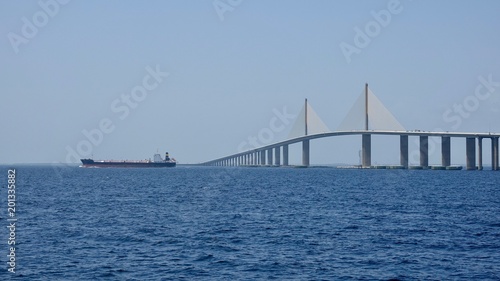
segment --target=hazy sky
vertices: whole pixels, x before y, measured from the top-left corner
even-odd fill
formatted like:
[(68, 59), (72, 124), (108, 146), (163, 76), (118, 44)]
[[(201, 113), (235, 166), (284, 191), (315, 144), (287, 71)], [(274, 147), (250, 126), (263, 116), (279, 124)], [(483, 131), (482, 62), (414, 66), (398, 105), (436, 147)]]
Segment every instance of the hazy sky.
[[(1, 1), (0, 6), (0, 80), (0, 123), (2, 134), (0, 141), (0, 163), (45, 163), (75, 161), (78, 156), (100, 159), (148, 159), (157, 151), (167, 151), (181, 163), (195, 163), (237, 152), (251, 136), (268, 143), (283, 140), (292, 126), (289, 115), (299, 114), (305, 97), (328, 127), (335, 130), (363, 90), (365, 82), (406, 129), (461, 131), (500, 132), (500, 16), (500, 1), (266, 1), (262, 0), (148, 1)], [(311, 141), (311, 162), (319, 164), (344, 162), (357, 163), (361, 137), (344, 137)], [(373, 137), (373, 163), (399, 163), (399, 139), (394, 137)], [(465, 159), (464, 139), (453, 139), (452, 163), (463, 163)], [(291, 147), (291, 162), (300, 163), (299, 144)], [(490, 142), (485, 140), (485, 164), (489, 164)], [(430, 163), (440, 162), (439, 150), (431, 154)], [(270, 129), (274, 135), (261, 138)], [(411, 149), (415, 149), (414, 139), (410, 137)]]

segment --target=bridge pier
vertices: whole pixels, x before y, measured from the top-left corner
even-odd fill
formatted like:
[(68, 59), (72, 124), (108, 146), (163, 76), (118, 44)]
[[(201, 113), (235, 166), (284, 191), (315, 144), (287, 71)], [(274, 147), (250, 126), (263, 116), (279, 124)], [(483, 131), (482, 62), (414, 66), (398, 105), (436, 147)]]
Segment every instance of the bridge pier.
[(362, 167), (371, 167), (371, 134), (363, 134), (362, 137)]
[(428, 136), (421, 136), (419, 137), (420, 141), (420, 166), (426, 168), (429, 166), (428, 161)]
[(310, 157), (310, 141), (308, 140), (304, 140), (302, 143), (302, 165), (305, 166), (309, 166), (310, 162), (309, 163)]
[(407, 169), (409, 165), (408, 156), (408, 135), (401, 135), (400, 138), (400, 165)]
[(442, 161), (442, 166), (446, 167), (451, 166), (451, 139), (452, 138), (443, 136), (442, 139), (441, 143)]
[(476, 157), (475, 152), (476, 154), (475, 147), (475, 138), (473, 137), (467, 137), (466, 140), (466, 169), (469, 170), (475, 170), (476, 168)]
[(284, 166), (288, 166), (289, 164), (289, 146), (287, 145), (283, 145), (283, 164)]
[(483, 166), (482, 153), (483, 152), (482, 147), (482, 142), (483, 138), (482, 137), (478, 137), (478, 170), (483, 170)]
[(270, 149), (267, 150), (267, 165), (268, 165), (272, 166), (273, 164), (273, 154), (272, 156), (273, 151), (271, 147)]
[(261, 150), (260, 153), (260, 158), (259, 165), (263, 165), (262, 166), (266, 165), (266, 152), (265, 150)]
[(280, 154), (281, 150), (280, 152), (281, 146), (280, 148), (279, 146), (274, 148), (275, 156), (274, 154), (275, 159), (275, 163), (273, 163), (277, 166), (280, 166)]
[(491, 150), (492, 158), (492, 170), (496, 170), (495, 171), (500, 169), (499, 166), (499, 138), (497, 137), (493, 137), (492, 139), (491, 137), (492, 146)]

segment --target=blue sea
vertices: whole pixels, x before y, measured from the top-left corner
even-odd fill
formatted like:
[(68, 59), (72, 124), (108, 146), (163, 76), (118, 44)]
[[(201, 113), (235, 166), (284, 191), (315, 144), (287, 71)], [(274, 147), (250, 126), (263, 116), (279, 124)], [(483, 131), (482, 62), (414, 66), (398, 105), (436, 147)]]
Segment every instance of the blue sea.
[(321, 168), (238, 168), (181, 166), (167, 169), (102, 168), (98, 169), (45, 165), (20, 165), (16, 167), (16, 217), (16, 274), (8, 272), (7, 171), (8, 167), (1, 167), (3, 182), (0, 197), (0, 254), (3, 264), (0, 268), (0, 280), (500, 280), (500, 171), (368, 170)]

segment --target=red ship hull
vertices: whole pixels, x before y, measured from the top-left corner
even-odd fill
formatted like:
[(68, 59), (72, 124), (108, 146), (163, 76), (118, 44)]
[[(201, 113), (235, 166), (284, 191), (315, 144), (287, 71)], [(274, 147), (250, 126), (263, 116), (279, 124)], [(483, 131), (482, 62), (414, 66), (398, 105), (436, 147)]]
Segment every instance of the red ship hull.
[(91, 159), (81, 159), (82, 165), (84, 167), (90, 167), (94, 168), (96, 167), (127, 168), (155, 168), (172, 167), (176, 167), (176, 162), (172, 161), (157, 162), (147, 161), (95, 161)]

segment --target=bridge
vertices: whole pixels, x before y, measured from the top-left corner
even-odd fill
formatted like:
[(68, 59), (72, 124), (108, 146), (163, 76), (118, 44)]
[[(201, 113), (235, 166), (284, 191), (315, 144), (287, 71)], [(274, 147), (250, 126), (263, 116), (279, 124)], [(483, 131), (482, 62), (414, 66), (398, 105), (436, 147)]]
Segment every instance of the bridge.
[[(358, 168), (378, 168), (371, 165), (371, 135), (381, 135), (400, 136), (400, 164), (392, 168), (411, 169), (452, 169), (451, 162), (451, 138), (466, 138), (466, 170), (483, 170), (483, 139), (491, 139), (491, 164), (492, 170), (499, 170), (499, 133), (449, 132), (435, 132), (415, 130), (411, 131), (405, 130), (401, 125), (370, 90), (366, 83), (364, 93), (357, 101), (340, 126), (340, 130), (330, 131), (313, 110), (306, 99), (304, 106), (295, 123), (287, 140), (282, 141), (252, 149), (205, 162), (200, 164), (210, 166), (289, 166), (289, 145), (302, 142), (302, 166), (306, 167), (310, 166), (310, 141), (315, 139), (353, 135), (361, 135), (361, 164)], [(441, 156), (442, 162), (441, 166), (429, 166), (429, 137), (441, 137)], [(419, 137), (420, 166), (409, 166), (409, 149), (408, 140), (410, 136)], [(359, 121), (360, 115), (364, 121), (364, 129), (347, 129)], [(381, 124), (390, 129), (377, 129)], [(369, 126), (373, 123), (379, 126)], [(363, 115), (358, 113), (363, 110)]]

